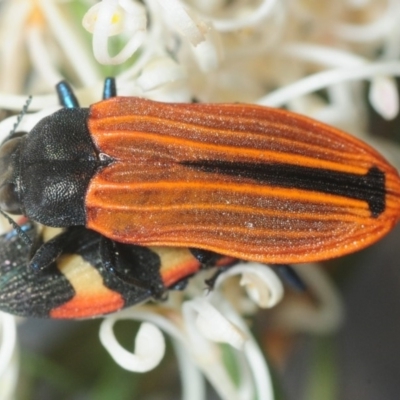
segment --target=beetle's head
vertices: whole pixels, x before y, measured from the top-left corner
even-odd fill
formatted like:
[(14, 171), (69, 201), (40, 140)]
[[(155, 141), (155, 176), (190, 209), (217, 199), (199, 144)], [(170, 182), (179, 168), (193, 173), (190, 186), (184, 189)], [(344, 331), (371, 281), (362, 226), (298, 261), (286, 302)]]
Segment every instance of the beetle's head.
[(0, 209), (5, 212), (13, 214), (21, 214), (21, 205), (18, 192), (18, 172), (19, 150), (22, 138), (26, 133), (18, 132), (14, 132), (1, 144), (0, 151)]

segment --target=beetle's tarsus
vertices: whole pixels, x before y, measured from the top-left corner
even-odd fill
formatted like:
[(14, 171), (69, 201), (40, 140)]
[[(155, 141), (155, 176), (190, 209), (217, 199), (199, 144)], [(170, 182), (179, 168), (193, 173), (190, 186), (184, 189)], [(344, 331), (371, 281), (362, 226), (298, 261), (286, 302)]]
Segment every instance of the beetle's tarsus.
[(205, 283), (209, 292), (213, 290), (215, 286), (216, 281), (220, 275), (230, 268), (230, 266), (225, 266), (223, 267), (219, 267), (216, 271), (210, 278), (205, 280)]
[(217, 261), (221, 258), (223, 257), (223, 256), (219, 254), (212, 251), (195, 248), (189, 248), (189, 249), (192, 254), (203, 266), (207, 268), (207, 267), (214, 266)]
[(303, 280), (299, 275), (293, 268), (291, 265), (285, 264), (279, 264), (275, 266), (277, 270), (280, 275), (288, 285), (297, 291), (301, 292), (305, 292), (308, 290), (307, 286)]
[(187, 279), (191, 276), (188, 276), (188, 277), (181, 280), (180, 280), (172, 285), (173, 286), (168, 287), (169, 290), (175, 290), (180, 291), (184, 290), (187, 286), (189, 282), (189, 279)]

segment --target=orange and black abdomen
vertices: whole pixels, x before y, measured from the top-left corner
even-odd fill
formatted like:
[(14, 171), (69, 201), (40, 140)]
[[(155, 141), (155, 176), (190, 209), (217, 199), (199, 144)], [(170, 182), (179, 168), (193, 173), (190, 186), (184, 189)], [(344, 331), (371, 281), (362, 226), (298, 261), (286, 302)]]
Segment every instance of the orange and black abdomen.
[[(54, 262), (46, 273), (40, 273), (27, 266), (32, 247), (23, 240), (15, 229), (0, 236), (0, 310), (12, 314), (27, 317), (44, 317), (70, 319), (95, 317), (117, 311), (123, 308), (146, 301), (151, 297), (152, 292), (144, 287), (135, 286), (121, 279), (105, 267), (99, 251), (102, 235), (82, 227), (67, 228), (74, 231), (79, 240), (70, 241), (60, 256)], [(147, 247), (118, 244), (116, 250), (125, 256), (118, 261), (120, 266), (136, 277), (140, 276), (141, 282), (157, 285), (163, 291), (182, 286), (187, 278), (195, 274), (204, 267), (189, 249), (169, 247)], [(45, 242), (54, 237), (55, 231), (46, 227), (41, 229), (32, 222), (26, 221), (21, 226), (30, 238), (40, 243)], [(231, 265), (237, 261), (224, 257), (218, 257), (206, 264), (208, 267), (215, 266)]]
[(400, 211), (400, 181), (397, 171), (374, 150), (362, 142), (336, 129), (305, 117), (282, 110), (242, 104), (167, 104), (136, 98), (116, 97), (91, 106), (87, 126), (98, 152), (112, 158), (113, 162), (99, 171), (90, 181), (85, 200), (87, 226), (116, 241), (147, 246), (167, 246), (200, 248), (243, 259), (271, 263), (290, 263), (316, 261), (343, 255), (365, 247), (386, 234), (398, 220)]

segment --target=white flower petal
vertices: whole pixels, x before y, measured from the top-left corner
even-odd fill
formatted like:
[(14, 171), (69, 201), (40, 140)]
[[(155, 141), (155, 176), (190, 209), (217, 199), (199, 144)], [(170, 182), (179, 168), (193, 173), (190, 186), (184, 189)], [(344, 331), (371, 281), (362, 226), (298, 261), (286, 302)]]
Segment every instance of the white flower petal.
[(155, 89), (167, 83), (176, 82), (174, 81), (182, 80), (186, 78), (186, 73), (184, 69), (174, 61), (170, 58), (164, 57), (154, 59), (147, 64), (142, 73), (137, 79), (137, 83), (142, 90), (146, 91)]
[(393, 28), (398, 22), (399, 8), (399, 4), (398, 0), (387, 0), (387, 5), (386, 9), (377, 19), (370, 23), (364, 24), (336, 23), (334, 31), (337, 37), (351, 42), (370, 42), (381, 39), (390, 34)]
[(269, 400), (273, 400), (275, 399), (273, 387), (272, 386), (271, 375), (268, 369), (263, 352), (261, 350), (254, 339), (253, 337), (252, 340), (248, 341), (245, 345), (245, 351), (246, 357), (249, 363), (249, 366), (252, 372), (258, 399)]
[(217, 69), (220, 63), (223, 58), (223, 52), (222, 48), (218, 34), (215, 30), (211, 30), (204, 35), (205, 40), (197, 45), (191, 49), (195, 57), (197, 63), (202, 71), (205, 72), (211, 71)]
[(0, 338), (1, 336), (0, 345), (0, 398), (6, 400), (14, 399), (14, 392), (17, 384), (18, 374), (18, 364), (17, 351), (16, 330), (15, 317), (2, 312), (0, 312)]
[(391, 120), (395, 118), (398, 114), (399, 110), (399, 98), (397, 86), (394, 78), (386, 76), (377, 76), (372, 80), (370, 89), (369, 94), (369, 101), (376, 111), (378, 113), (386, 120)]
[(33, 25), (28, 28), (27, 37), (27, 43), (28, 49), (32, 62), (33, 66), (40, 75), (43, 80), (47, 83), (50, 88), (52, 88), (59, 82), (63, 79), (62, 75), (57, 71), (56, 66), (53, 62), (48, 50), (45, 45), (44, 40), (42, 27), (37, 25)]
[(400, 61), (388, 61), (386, 62), (380, 62), (352, 68), (342, 68), (327, 70), (310, 75), (282, 88), (275, 90), (257, 101), (258, 104), (276, 107), (283, 105), (295, 98), (327, 87), (328, 86), (348, 81), (359, 81), (363, 79), (370, 79), (380, 75), (385, 75), (400, 76)]
[(161, 332), (157, 327), (150, 323), (146, 322), (142, 323), (135, 339), (135, 353), (129, 352), (118, 343), (113, 331), (113, 326), (117, 319), (112, 317), (107, 317), (102, 322), (99, 333), (101, 342), (116, 362), (125, 369), (136, 372), (146, 372), (154, 368), (159, 364), (163, 357), (165, 352), (165, 341)]
[(127, 42), (121, 51), (116, 56), (110, 56), (108, 49), (108, 41), (111, 34), (119, 32), (121, 27), (116, 25), (114, 31), (113, 22), (114, 18), (119, 21), (124, 15), (117, 12), (119, 5), (117, 0), (103, 0), (97, 11), (97, 16), (94, 21), (93, 30), (93, 50), (96, 60), (100, 63), (114, 65), (123, 63), (142, 45), (145, 39), (146, 35), (144, 24), (139, 23), (132, 28), (134, 32), (130, 32), (130, 36)]
[(228, 320), (214, 307), (207, 301), (203, 299), (195, 299), (192, 304), (198, 314), (196, 321), (197, 326), (205, 338), (217, 342), (226, 343), (238, 349), (242, 349), (247, 339), (246, 335), (244, 333)]
[(241, 283), (245, 288), (250, 298), (259, 306), (265, 308), (269, 308), (273, 307), (282, 299), (284, 292), (283, 285), (273, 269), (264, 264), (254, 263), (241, 263), (225, 271), (218, 278), (215, 285), (216, 288), (220, 286), (224, 280), (232, 276), (238, 275), (242, 275)]
[(268, 17), (272, 12), (274, 8), (279, 1), (275, 0), (262, 0), (257, 8), (252, 9), (254, 10), (249, 10), (248, 6), (245, 1), (243, 6), (240, 10), (237, 17), (232, 18), (228, 19), (224, 19), (210, 18), (213, 24), (216, 29), (222, 32), (226, 31), (227, 32), (255, 26)]
[(30, 14), (32, 11), (32, 2), (23, 1), (3, 3), (0, 13), (0, 51), (1, 57), (0, 80), (0, 85), (1, 89), (8, 93), (17, 93), (21, 91), (23, 87), (25, 78), (29, 70), (27, 63), (22, 55), (24, 54), (24, 38), (26, 34), (25, 28)]
[(98, 70), (93, 61), (77, 32), (76, 27), (71, 25), (70, 21), (65, 18), (65, 14), (55, 2), (51, 0), (38, 0), (42, 12), (46, 19), (48, 34), (55, 40), (57, 47), (61, 48), (63, 56), (67, 59), (71, 68), (79, 78), (84, 85), (90, 85), (95, 84), (98, 80)]
[(368, 60), (353, 53), (344, 50), (331, 47), (306, 43), (294, 42), (284, 45), (280, 52), (286, 55), (297, 59), (320, 64), (329, 67), (356, 67), (368, 63)]
[[(240, 314), (237, 313), (233, 307), (225, 298), (220, 291), (214, 290), (212, 293), (212, 303), (216, 305), (221, 313), (239, 328), (248, 337), (240, 354), (243, 358), (242, 364), (244, 361), (251, 375), (253, 384), (253, 389), (257, 395), (249, 395), (250, 399), (256, 398), (268, 400), (274, 400), (272, 383), (268, 367), (263, 353), (251, 333), (247, 324), (243, 319)], [(244, 386), (243, 391), (247, 392), (248, 390)], [(244, 398), (239, 395), (239, 399)], [(238, 393), (242, 393), (241, 389)], [(247, 385), (244, 380), (244, 385)]]
[(125, 0), (125, 1), (119, 0), (121, 1), (113, 1), (111, 5), (104, 2), (97, 3), (89, 9), (83, 18), (82, 24), (85, 29), (91, 33), (94, 33), (96, 24), (100, 10), (105, 7), (104, 13), (108, 15), (108, 36), (113, 36), (125, 32), (134, 32), (137, 30), (145, 30), (147, 22), (146, 18), (145, 9), (137, 3)]
[(204, 33), (206, 30), (205, 26), (201, 26), (201, 24), (196, 23), (193, 18), (189, 15), (181, 1), (177, 0), (158, 0), (159, 5), (163, 8), (163, 16), (170, 26), (172, 27), (190, 42), (194, 46), (196, 46), (200, 43), (205, 40)]
[(102, 4), (103, 3), (99, 2), (95, 4), (87, 11), (82, 20), (82, 25), (88, 32), (93, 33), (94, 31), (94, 27), (98, 17), (98, 12), (101, 7), (102, 7)]
[(197, 366), (194, 363), (186, 347), (182, 346), (182, 343), (178, 340), (172, 338), (172, 344), (173, 344), (178, 361), (182, 383), (182, 400), (206, 400), (206, 390), (204, 377)]
[[(228, 373), (223, 361), (222, 352), (212, 336), (214, 332), (221, 330), (218, 327), (216, 328), (210, 325), (217, 320), (217, 324), (220, 323), (219, 318), (215, 319), (207, 317), (208, 311), (203, 309), (203, 302), (208, 302), (203, 299), (195, 299), (193, 300), (184, 302), (182, 306), (182, 313), (188, 339), (188, 350), (193, 356), (196, 362), (221, 398), (225, 399), (240, 400), (236, 387)], [(199, 330), (197, 324), (199, 312), (203, 310), (209, 322), (208, 326), (204, 326), (205, 322), (200, 322), (202, 332)], [(211, 337), (210, 341), (204, 335), (205, 329), (211, 331), (205, 335)], [(225, 331), (224, 338), (228, 336)], [(221, 322), (224, 327), (226, 322)], [(218, 334), (215, 336), (219, 337), (222, 336)], [(211, 314), (216, 315), (211, 310)], [(228, 330), (232, 329), (232, 325)], [(236, 338), (233, 342), (237, 342)]]

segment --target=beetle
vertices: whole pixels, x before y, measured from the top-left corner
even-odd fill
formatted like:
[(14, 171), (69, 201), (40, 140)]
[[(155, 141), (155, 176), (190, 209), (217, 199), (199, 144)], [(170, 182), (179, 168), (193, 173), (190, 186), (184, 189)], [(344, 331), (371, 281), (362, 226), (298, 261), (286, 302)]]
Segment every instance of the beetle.
[(99, 233), (99, 255), (102, 265), (124, 282), (150, 291), (155, 297), (163, 295), (163, 287), (121, 267), (118, 246), (190, 248), (199, 261), (215, 254), (244, 260), (276, 264), (299, 263), (325, 260), (353, 252), (372, 244), (391, 230), (400, 217), (400, 179), (397, 171), (375, 150), (361, 141), (335, 128), (288, 111), (247, 104), (200, 104), (162, 103), (135, 97), (119, 97), (116, 92), (115, 79), (106, 78), (102, 100), (88, 108), (80, 108), (74, 93), (66, 82), (57, 84), (57, 93), (64, 108), (43, 119), (28, 133), (12, 132), (0, 148), (0, 208), (6, 212), (24, 215), (31, 220), (49, 227), (66, 227), (66, 232), (43, 244), (32, 258), (30, 268), (37, 270), (45, 269), (60, 256), (75, 227), (84, 227)]

